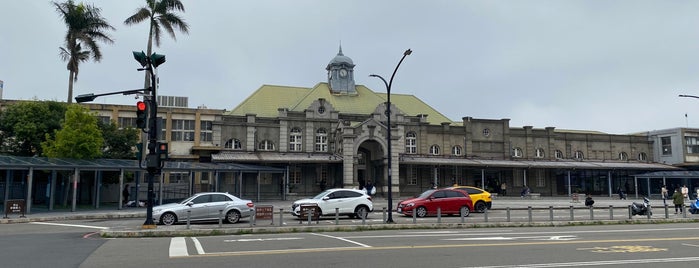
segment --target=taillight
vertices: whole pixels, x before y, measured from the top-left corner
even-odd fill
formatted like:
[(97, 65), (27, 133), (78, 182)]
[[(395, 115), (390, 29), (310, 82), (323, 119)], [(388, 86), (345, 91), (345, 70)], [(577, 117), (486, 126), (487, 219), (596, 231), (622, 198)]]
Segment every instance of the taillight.
[(250, 208), (254, 207), (254, 203), (253, 202), (249, 202), (245, 205), (248, 205), (246, 206)]

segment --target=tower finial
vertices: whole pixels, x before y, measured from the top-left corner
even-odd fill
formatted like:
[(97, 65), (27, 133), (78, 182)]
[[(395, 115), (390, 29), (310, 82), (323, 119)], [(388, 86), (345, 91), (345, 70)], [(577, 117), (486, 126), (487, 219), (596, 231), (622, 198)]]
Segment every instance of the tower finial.
[(341, 42), (340, 40), (339, 50), (338, 55), (342, 55), (343, 57)]

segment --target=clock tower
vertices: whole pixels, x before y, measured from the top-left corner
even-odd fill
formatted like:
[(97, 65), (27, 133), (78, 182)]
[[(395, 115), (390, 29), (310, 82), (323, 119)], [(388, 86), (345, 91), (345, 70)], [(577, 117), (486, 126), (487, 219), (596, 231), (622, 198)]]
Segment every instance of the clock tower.
[(354, 65), (352, 60), (348, 57), (343, 55), (341, 45), (338, 53), (330, 62), (326, 68), (328, 76), (328, 83), (332, 94), (357, 94), (355, 87), (355, 84), (353, 71)]

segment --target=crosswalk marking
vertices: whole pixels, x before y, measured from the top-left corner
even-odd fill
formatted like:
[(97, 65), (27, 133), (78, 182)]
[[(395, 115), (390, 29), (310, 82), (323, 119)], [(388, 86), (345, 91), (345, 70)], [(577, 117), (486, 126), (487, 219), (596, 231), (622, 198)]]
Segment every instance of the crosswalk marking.
[(184, 257), (189, 256), (185, 239), (184, 237), (175, 237), (171, 239), (171, 241), (169, 251), (169, 257)]

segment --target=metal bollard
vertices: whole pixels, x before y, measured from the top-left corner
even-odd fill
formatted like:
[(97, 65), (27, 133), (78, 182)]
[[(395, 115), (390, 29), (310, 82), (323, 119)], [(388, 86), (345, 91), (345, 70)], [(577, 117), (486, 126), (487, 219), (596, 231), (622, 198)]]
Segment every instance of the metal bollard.
[(613, 205), (609, 205), (609, 220), (613, 220)]
[(308, 225), (311, 225), (312, 216), (315, 214), (315, 208), (310, 208), (312, 209), (308, 209), (307, 217)]
[(441, 222), (441, 207), (437, 207), (437, 223), (440, 224)]
[(549, 206), (549, 215), (550, 221), (554, 221), (554, 217), (553, 206)]
[(460, 217), (462, 225), (464, 222), (465, 224), (465, 217), (463, 212), (464, 208), (462, 208), (461, 210)]
[(574, 221), (574, 207), (572, 206), (569, 207), (570, 213), (570, 221)]
[(222, 228), (223, 212), (223, 210), (219, 210), (219, 218), (218, 220), (219, 228)]
[(651, 207), (652, 206), (648, 205), (648, 209), (646, 213), (647, 219), (649, 220), (651, 219), (652, 209), (651, 211)]
[(280, 227), (283, 226), (283, 208), (280, 208), (279, 211), (279, 225)]
[[(687, 210), (687, 208), (683, 203), (682, 208), (683, 218), (687, 218), (687, 212), (686, 214)], [(649, 208), (650, 210), (650, 205)]]
[(668, 219), (669, 217), (669, 213), (668, 206), (669, 205), (665, 204), (664, 205), (665, 219)]
[(630, 204), (628, 207), (628, 219), (632, 219), (632, 208)]
[(417, 216), (416, 215), (416, 208), (414, 208), (412, 209), (413, 219), (413, 224), (416, 224), (416, 220)]
[(532, 221), (532, 207), (530, 206), (528, 206), (528, 222), (531, 223)]
[(507, 207), (506, 210), (507, 218), (507, 222), (510, 222), (511, 220), (510, 207)]
[(339, 208), (335, 208), (335, 225), (339, 225)]
[(366, 223), (366, 217), (368, 216), (368, 212), (367, 214), (362, 214), (361, 217), (362, 221), (362, 225), (365, 225)]
[(249, 226), (252, 228), (255, 223), (256, 219), (255, 218), (255, 214), (252, 214), (250, 219), (249, 222)]
[(383, 222), (386, 223), (387, 219), (386, 207), (384, 207), (382, 208)]
[(594, 210), (592, 206), (590, 206), (589, 209), (590, 216), (590, 220), (594, 220)]
[(187, 210), (187, 219), (186, 221), (187, 225), (186, 229), (190, 229), (190, 222), (191, 214), (191, 210)]
[(487, 207), (484, 211), (484, 219), (487, 224), (488, 221), (488, 211)]

